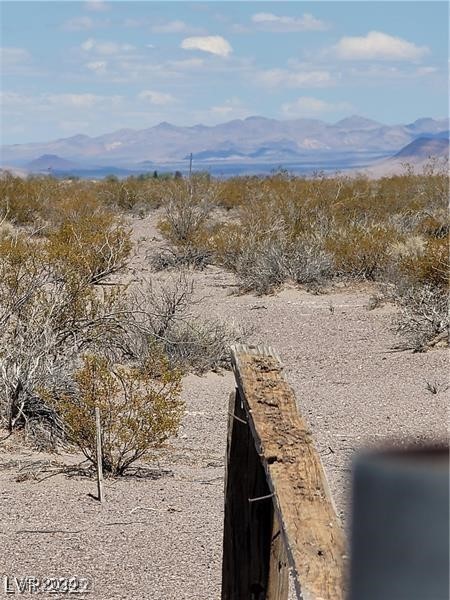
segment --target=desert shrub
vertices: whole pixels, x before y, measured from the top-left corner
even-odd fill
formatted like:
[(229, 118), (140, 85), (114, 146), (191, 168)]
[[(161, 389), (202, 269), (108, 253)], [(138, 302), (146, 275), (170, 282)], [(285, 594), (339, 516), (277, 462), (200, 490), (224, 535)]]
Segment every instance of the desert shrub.
[(68, 438), (72, 443), (76, 444), (91, 463), (96, 463), (96, 444), (94, 410), (96, 406), (100, 409), (102, 428), (103, 469), (111, 475), (122, 475), (130, 465), (146, 456), (150, 449), (160, 445), (170, 436), (176, 434), (183, 412), (183, 403), (180, 398), (181, 384), (181, 376), (179, 372), (169, 367), (167, 360), (161, 355), (153, 353), (150, 361), (138, 368), (109, 364), (105, 358), (94, 355), (86, 355), (83, 359), (83, 365), (74, 375), (75, 388), (72, 393), (57, 397), (56, 409), (63, 418)]
[(292, 249), (292, 256), (290, 266), (292, 278), (296, 283), (303, 284), (316, 284), (320, 285), (333, 278), (333, 257), (324, 247), (322, 241), (312, 237), (305, 237), (297, 240)]
[(330, 277), (332, 264), (331, 257), (323, 247), (320, 240), (312, 236), (295, 237), (291, 238), (287, 229), (282, 222), (275, 223), (266, 231), (260, 229), (261, 224), (259, 220), (256, 227), (241, 228), (235, 224), (230, 224), (217, 230), (209, 241), (210, 247), (218, 263), (235, 273), (238, 279), (241, 291), (253, 291), (260, 295), (269, 293), (287, 281), (292, 281), (299, 284), (320, 284)]
[(50, 198), (58, 197), (59, 193), (57, 181), (51, 178), (37, 177), (25, 179), (8, 174), (0, 177), (0, 213), (16, 225), (25, 225), (35, 222), (40, 213), (41, 207), (47, 203)]
[(46, 204), (41, 204), (39, 212), (39, 218), (41, 225), (41, 232), (46, 235), (66, 223), (73, 223), (84, 219), (95, 218), (99, 212), (105, 212), (101, 204), (99, 199), (95, 193), (95, 189), (85, 182), (60, 181), (58, 184), (58, 193), (57, 197), (51, 196)]
[(184, 372), (191, 371), (199, 375), (211, 371), (217, 371), (230, 368), (231, 362), (230, 345), (243, 340), (244, 333), (231, 325), (212, 319), (203, 318), (175, 322), (168, 332), (162, 346), (172, 364)]
[(270, 293), (287, 281), (292, 281), (299, 284), (322, 284), (330, 274), (331, 268), (331, 258), (321, 247), (312, 240), (306, 238), (297, 240), (295, 244), (284, 239), (280, 238), (276, 240), (263, 240), (254, 245), (249, 244), (237, 258), (235, 264), (235, 271), (239, 279), (242, 291), (253, 291), (260, 295)]
[(147, 344), (139, 350), (139, 355), (145, 360), (154, 343), (158, 344), (168, 358), (171, 365), (185, 372), (193, 371), (199, 374), (212, 370), (230, 367), (230, 345), (241, 340), (244, 334), (229, 325), (213, 319), (206, 319), (195, 309), (200, 300), (195, 300), (193, 281), (181, 271), (176, 277), (156, 287), (150, 283), (147, 287), (135, 292), (133, 305), (140, 308), (136, 313), (136, 319), (141, 330), (147, 334)]
[(425, 241), (421, 252), (403, 257), (400, 263), (400, 269), (407, 277), (411, 281), (416, 284), (424, 284), (449, 289), (450, 283), (449, 236), (442, 238), (430, 238)]
[(166, 205), (164, 217), (160, 224), (160, 230), (167, 236), (169, 240), (178, 244), (191, 244), (196, 242), (196, 238), (204, 226), (208, 218), (211, 208), (205, 203), (194, 204), (183, 200), (172, 200)]
[(240, 206), (244, 206), (250, 202), (255, 190), (255, 184), (258, 185), (259, 181), (257, 177), (233, 177), (217, 182), (217, 188), (216, 201), (218, 205), (228, 210), (239, 208)]
[(326, 242), (326, 248), (332, 256), (337, 274), (350, 276), (355, 278), (374, 279), (385, 270), (389, 262), (391, 247), (398, 236), (390, 229), (380, 226), (376, 226), (368, 228), (353, 226), (337, 232), (328, 238)]
[(112, 213), (102, 211), (87, 216), (83, 216), (74, 221), (62, 223), (60, 227), (49, 234), (47, 248), (48, 255), (47, 259), (55, 269), (62, 273), (74, 272), (77, 277), (82, 277), (91, 283), (97, 284), (109, 276), (123, 269), (127, 262), (132, 247), (129, 228)]
[(226, 346), (232, 339), (232, 334), (215, 322), (203, 321), (192, 313), (193, 295), (192, 283), (183, 277), (155, 292), (151, 287), (132, 291), (121, 285), (94, 285), (104, 281), (106, 274), (112, 272), (110, 261), (104, 263), (105, 247), (120, 257), (121, 262), (114, 262), (114, 272), (127, 261), (124, 247), (128, 248), (128, 232), (120, 230), (120, 235), (115, 236), (117, 222), (107, 221), (114, 235), (110, 237), (104, 223), (94, 220), (90, 229), (83, 219), (72, 224), (68, 230), (64, 225), (46, 238), (37, 238), (24, 232), (0, 238), (0, 417), (11, 430), (16, 427), (46, 428), (55, 440), (62, 435), (60, 414), (38, 392), (49, 384), (56, 395), (65, 395), (73, 389), (73, 373), (80, 356), (87, 352), (98, 354), (113, 363), (138, 364), (152, 354), (155, 345), (167, 356), (170, 363), (199, 371), (211, 367), (217, 368), (226, 362)]
[(122, 180), (107, 178), (95, 184), (95, 192), (101, 204), (123, 212), (131, 212), (138, 215), (143, 216), (151, 210), (159, 207), (163, 200), (164, 183), (156, 178), (130, 177)]
[(233, 269), (239, 280), (241, 291), (253, 291), (259, 295), (266, 294), (271, 292), (285, 282), (289, 271), (289, 256), (286, 247), (286, 240), (281, 237), (277, 239), (268, 238), (260, 240), (250, 240), (245, 244), (240, 252), (233, 257)]
[[(129, 247), (128, 232), (110, 238), (107, 231), (95, 231), (82, 220), (57, 230), (47, 238), (39, 238), (18, 230), (14, 236), (1, 236), (0, 244), (0, 412), (10, 429), (19, 426), (26, 426), (32, 420), (46, 421), (50, 429), (57, 435), (61, 432), (60, 419), (39, 395), (38, 390), (45, 382), (54, 381), (54, 388), (66, 389), (70, 384), (71, 373), (79, 353), (87, 349), (106, 348), (108, 352), (124, 353), (130, 330), (124, 319), (130, 311), (125, 305), (124, 291), (110, 286), (99, 291), (93, 288), (106, 274), (105, 264), (118, 266), (117, 262), (105, 262), (104, 257), (119, 256), (123, 267)], [(107, 221), (111, 231), (115, 231), (114, 221)], [(109, 254), (104, 254), (105, 238)]]
[(48, 176), (35, 176), (24, 179), (7, 174), (0, 178), (0, 213), (17, 226), (29, 226), (36, 230), (44, 231), (65, 221), (75, 220), (80, 217), (89, 215), (101, 208), (101, 204), (95, 193), (95, 189), (91, 183), (80, 181), (59, 180)]
[(450, 216), (447, 210), (441, 208), (431, 211), (427, 211), (424, 215), (421, 214), (416, 227), (418, 233), (428, 237), (443, 238), (449, 235), (450, 231)]
[(439, 287), (428, 284), (422, 285), (410, 285), (396, 286), (391, 296), (399, 307), (399, 313), (394, 322), (397, 332), (401, 334), (404, 341), (402, 345), (406, 348), (410, 348), (417, 352), (422, 351), (439, 342), (448, 345), (450, 320), (449, 318), (448, 293)]
[(448, 307), (448, 296), (450, 284), (449, 238), (431, 237), (422, 241), (422, 245), (413, 251), (401, 254), (391, 279), (391, 297), (401, 309), (395, 323), (397, 331), (402, 334), (408, 347), (412, 347), (416, 351), (421, 351), (438, 341), (442, 344), (448, 342), (450, 323), (450, 317)]
[(193, 244), (198, 245), (203, 235), (203, 230), (212, 210), (215, 196), (215, 186), (206, 178), (193, 178), (188, 180), (180, 179), (168, 182), (166, 188), (166, 200), (164, 216), (159, 225), (161, 232), (172, 242), (178, 245), (186, 245)]
[(191, 268), (198, 270), (202, 270), (212, 262), (212, 252), (205, 247), (198, 247), (191, 245), (183, 245), (174, 247), (166, 247), (159, 251), (152, 253), (149, 257), (152, 268), (156, 271)]

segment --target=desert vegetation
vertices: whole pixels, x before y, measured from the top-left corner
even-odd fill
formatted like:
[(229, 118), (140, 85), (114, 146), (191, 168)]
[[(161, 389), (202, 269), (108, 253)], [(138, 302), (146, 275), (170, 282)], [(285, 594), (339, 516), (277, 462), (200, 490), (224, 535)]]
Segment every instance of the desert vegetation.
[(194, 257), (191, 264), (204, 266), (201, 260), (216, 263), (236, 274), (242, 291), (263, 294), (271, 293), (286, 282), (305, 285), (309, 290), (318, 292), (337, 281), (372, 281), (378, 283), (383, 296), (400, 307), (396, 327), (403, 337), (403, 346), (419, 351), (434, 343), (447, 339), (449, 324), (447, 306), (449, 283), (448, 244), (449, 240), (448, 193), (448, 178), (446, 172), (431, 165), (420, 175), (406, 169), (405, 174), (373, 181), (363, 177), (325, 177), (321, 174), (309, 179), (293, 177), (284, 171), (265, 178), (238, 178), (212, 182), (202, 178), (180, 185), (177, 192), (185, 198), (166, 204), (160, 226), (161, 230), (176, 248), (166, 266), (170, 267)]
[[(100, 182), (58, 180), (51, 177), (18, 178), (6, 174), (0, 181), (0, 416), (7, 429), (23, 428), (39, 447), (72, 442), (93, 462), (93, 409), (96, 402), (105, 414), (105, 470), (121, 475), (129, 465), (176, 432), (182, 413), (180, 390), (182, 373), (214, 370), (228, 365), (228, 345), (240, 335), (224, 323), (195, 316), (194, 292), (188, 269), (203, 269), (212, 263), (234, 273), (241, 292), (268, 295), (286, 283), (304, 286), (313, 293), (324, 293), (337, 282), (373, 281), (379, 287), (377, 301), (391, 301), (398, 306), (394, 324), (400, 335), (400, 347), (421, 351), (448, 340), (449, 243), (448, 178), (444, 171), (432, 167), (420, 174), (411, 173), (375, 180), (346, 176), (301, 178), (279, 171), (267, 177), (242, 177), (220, 180), (198, 173), (189, 178), (173, 177), (108, 178)], [(137, 287), (120, 281), (133, 252), (129, 217), (141, 217), (158, 210), (159, 228), (168, 243), (148, 257), (153, 271), (173, 270), (169, 283), (156, 287), (150, 279)]]
[(197, 318), (192, 314), (193, 288), (190, 279), (181, 273), (157, 288), (150, 279), (137, 287), (121, 283), (119, 274), (125, 270), (133, 249), (124, 209), (133, 210), (133, 202), (124, 205), (125, 197), (142, 203), (142, 196), (154, 207), (154, 194), (146, 195), (146, 182), (134, 193), (135, 182), (106, 181), (96, 185), (83, 182), (60, 182), (51, 178), (31, 178), (27, 181), (6, 176), (1, 182), (0, 269), (0, 415), (3, 423), (10, 432), (20, 428), (41, 448), (63, 443), (74, 443), (93, 462), (93, 412), (96, 404), (104, 413), (105, 470), (113, 474), (122, 474), (131, 463), (144, 456), (150, 447), (160, 444), (177, 431), (182, 414), (180, 395), (181, 375), (189, 371), (201, 372), (228, 365), (228, 346), (235, 334), (228, 326), (215, 321)]

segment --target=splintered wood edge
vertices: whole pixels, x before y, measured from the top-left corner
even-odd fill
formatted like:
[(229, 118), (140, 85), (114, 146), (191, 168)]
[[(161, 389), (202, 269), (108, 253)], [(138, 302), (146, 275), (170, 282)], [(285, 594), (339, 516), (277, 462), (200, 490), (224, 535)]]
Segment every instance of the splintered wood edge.
[(237, 344), (230, 346), (232, 363), (234, 369), (238, 367), (239, 363), (239, 355), (246, 355), (258, 357), (271, 357), (278, 361), (281, 370), (284, 368), (279, 354), (277, 352), (273, 347), (266, 345), (252, 345)]
[[(298, 409), (294, 393), (285, 376), (282, 363), (278, 354), (271, 346), (259, 345), (254, 346), (241, 344), (237, 344), (231, 347), (232, 364), (237, 386), (246, 410), (249, 411), (249, 425), (252, 431), (258, 453), (264, 452), (264, 442), (261, 438), (252, 415), (251, 403), (246, 396), (243, 370), (249, 365), (245, 358), (259, 358), (268, 357), (273, 359), (278, 363), (277, 368), (279, 380), (288, 388), (292, 397), (297, 417), (304, 427), (306, 432), (310, 435), (310, 431)], [(324, 589), (326, 596), (310, 594), (309, 584), (301, 581), (305, 565), (297, 565), (294, 555), (294, 549), (291, 545), (281, 509), (280, 500), (272, 478), (271, 468), (263, 456), (262, 461), (266, 472), (268, 485), (274, 495), (274, 504), (278, 512), (287, 551), (293, 571), (295, 585), (298, 597), (307, 600), (329, 600), (330, 597)], [(340, 531), (335, 532), (338, 538), (341, 533), (344, 540), (340, 521), (337, 515), (336, 510), (320, 455), (319, 455), (313, 442), (312, 447), (314, 451), (314, 456), (321, 474), (321, 482), (326, 500), (333, 513), (329, 515)], [(339, 590), (338, 595), (333, 596), (333, 600), (342, 594), (343, 590)]]

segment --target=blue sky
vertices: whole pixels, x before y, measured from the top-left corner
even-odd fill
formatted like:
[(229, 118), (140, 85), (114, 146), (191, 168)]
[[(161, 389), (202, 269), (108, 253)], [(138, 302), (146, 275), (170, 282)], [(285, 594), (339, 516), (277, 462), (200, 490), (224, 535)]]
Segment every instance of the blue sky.
[(422, 116), (445, 117), (448, 113), (448, 2), (317, 1), (307, 2), (244, 2), (52, 1), (1, 1), (2, 33), (1, 127), (3, 143), (20, 143), (66, 137), (79, 133), (97, 135), (123, 128), (146, 128), (165, 120), (179, 125), (212, 124), (253, 115), (280, 118), (319, 118), (331, 122), (354, 113), (390, 124), (410, 122)]

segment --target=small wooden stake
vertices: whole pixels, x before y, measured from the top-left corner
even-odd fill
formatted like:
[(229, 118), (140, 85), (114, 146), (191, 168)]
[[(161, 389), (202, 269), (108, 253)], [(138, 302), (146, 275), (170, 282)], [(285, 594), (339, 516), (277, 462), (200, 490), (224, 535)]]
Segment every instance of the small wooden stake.
[(98, 494), (98, 499), (101, 503), (104, 499), (103, 486), (103, 480), (102, 457), (102, 443), (100, 414), (100, 410), (97, 406), (95, 409), (96, 433), (96, 455), (97, 461), (96, 468), (97, 472)]

